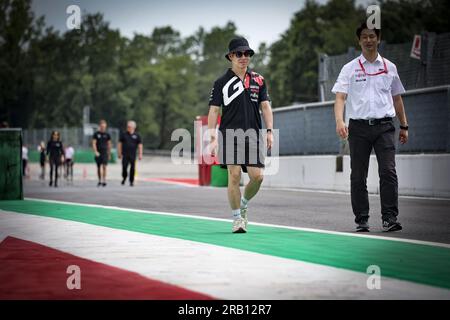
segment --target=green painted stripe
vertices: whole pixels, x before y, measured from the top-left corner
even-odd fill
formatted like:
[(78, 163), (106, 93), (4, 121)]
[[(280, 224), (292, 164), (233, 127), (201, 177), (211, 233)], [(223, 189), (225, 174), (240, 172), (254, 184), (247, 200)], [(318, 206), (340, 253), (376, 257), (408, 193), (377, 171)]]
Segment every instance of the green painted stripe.
[(195, 241), (270, 255), (347, 269), (364, 273), (369, 265), (378, 265), (381, 269), (381, 275), (450, 289), (450, 248), (381, 239), (366, 238), (262, 226), (249, 226), (249, 234), (232, 234), (229, 222), (156, 214), (152, 214), (103, 208), (97, 208), (79, 205), (62, 204), (28, 200), (22, 201), (0, 201), (0, 209), (4, 210), (81, 222), (96, 225), (156, 235)]

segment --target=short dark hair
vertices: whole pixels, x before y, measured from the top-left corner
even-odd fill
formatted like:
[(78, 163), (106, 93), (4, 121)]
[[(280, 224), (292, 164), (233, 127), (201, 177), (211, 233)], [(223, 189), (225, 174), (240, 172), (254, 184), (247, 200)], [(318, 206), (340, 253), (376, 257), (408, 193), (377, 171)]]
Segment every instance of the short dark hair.
[(374, 30), (374, 31), (376, 34), (377, 38), (379, 38), (381, 33), (380, 29), (376, 29), (376, 28), (371, 29), (367, 26), (367, 22), (363, 22), (356, 30), (356, 34), (358, 39), (360, 39), (361, 34), (364, 29)]

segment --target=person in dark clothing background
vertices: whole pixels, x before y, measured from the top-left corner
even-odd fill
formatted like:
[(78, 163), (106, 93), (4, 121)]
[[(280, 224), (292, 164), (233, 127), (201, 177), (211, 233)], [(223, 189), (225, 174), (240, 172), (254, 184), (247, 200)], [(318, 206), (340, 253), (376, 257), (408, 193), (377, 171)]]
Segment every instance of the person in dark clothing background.
[(23, 170), (22, 174), (25, 178), (27, 176), (28, 168), (28, 148), (26, 144), (25, 143), (22, 147), (22, 170)]
[(92, 147), (95, 154), (95, 159), (97, 166), (98, 182), (97, 186), (106, 186), (106, 177), (108, 160), (110, 160), (111, 156), (111, 146), (112, 148), (111, 140), (111, 136), (106, 132), (107, 124), (105, 120), (100, 120), (99, 125), (99, 130), (94, 133), (92, 141)]
[(41, 170), (40, 179), (43, 180), (45, 179), (45, 171), (46, 153), (45, 142), (43, 141), (42, 140), (39, 146), (38, 145), (38, 150), (40, 154), (40, 164)]
[(50, 139), (47, 145), (46, 152), (49, 158), (50, 170), (50, 179), (49, 186), (52, 186), (53, 182), (53, 171), (55, 173), (54, 187), (57, 187), (58, 172), (58, 168), (60, 164), (61, 158), (63, 154), (63, 145), (60, 139), (60, 133), (57, 131), (53, 131)]
[(130, 171), (129, 176), (130, 186), (134, 185), (136, 154), (138, 148), (138, 156), (139, 160), (142, 160), (143, 147), (142, 140), (139, 134), (135, 132), (136, 127), (136, 123), (133, 121), (128, 121), (127, 126), (127, 131), (121, 134), (118, 145), (118, 155), (119, 159), (122, 158), (122, 185), (124, 185), (127, 178), (128, 172), (128, 167), (130, 164)]

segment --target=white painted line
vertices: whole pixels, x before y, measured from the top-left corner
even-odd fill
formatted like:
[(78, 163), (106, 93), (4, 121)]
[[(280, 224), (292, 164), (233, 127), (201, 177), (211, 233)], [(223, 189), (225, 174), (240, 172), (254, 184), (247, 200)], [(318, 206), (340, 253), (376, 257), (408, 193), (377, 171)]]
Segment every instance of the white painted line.
[[(350, 192), (344, 191), (321, 190), (311, 189), (291, 188), (265, 187), (261, 187), (261, 190), (289, 191), (293, 192), (316, 193), (331, 194), (346, 195), (350, 196)], [(409, 199), (426, 200), (449, 201), (450, 201), (450, 198), (430, 197), (411, 196), (403, 195), (399, 195), (399, 198)], [(378, 197), (381, 196), (377, 193), (369, 193), (368, 195), (371, 197)]]
[(368, 274), (363, 270), (359, 272), (235, 249), (204, 243), (98, 226), (74, 221), (2, 211), (0, 209), (0, 233), (41, 244), (80, 257), (138, 273), (144, 276), (224, 299), (450, 299), (450, 290), (415, 283), (386, 277), (381, 277), (381, 290), (368, 290), (367, 285)]
[[(319, 229), (296, 227), (279, 225), (262, 223), (255, 222), (251, 222), (252, 225), (262, 226), (295, 230), (312, 232), (329, 234), (353, 237), (368, 238), (380, 240), (385, 240), (417, 244), (450, 248), (450, 244), (426, 241), (410, 239), (388, 237), (384, 236), (379, 236), (356, 234), (334, 231)], [(114, 206), (109, 206), (93, 204), (89, 204), (63, 201), (32, 198), (24, 198), (27, 200), (73, 205), (78, 205), (97, 208), (113, 209), (117, 210), (135, 212), (150, 214), (166, 215), (171, 216), (195, 218), (196, 219), (217, 221), (232, 222), (232, 219), (228, 219), (208, 217), (197, 215), (157, 211), (153, 211), (138, 209), (126, 208)]]

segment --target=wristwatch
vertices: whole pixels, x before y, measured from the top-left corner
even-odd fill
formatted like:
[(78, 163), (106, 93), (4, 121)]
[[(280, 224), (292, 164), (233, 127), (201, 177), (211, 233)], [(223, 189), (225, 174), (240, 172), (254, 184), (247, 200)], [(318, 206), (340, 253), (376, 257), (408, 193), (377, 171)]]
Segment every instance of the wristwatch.
[(267, 133), (270, 133), (268, 132), (272, 133), (272, 129), (267, 129)]
[(404, 126), (400, 125), (400, 129), (404, 130), (408, 130), (409, 126), (408, 125)]

